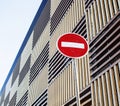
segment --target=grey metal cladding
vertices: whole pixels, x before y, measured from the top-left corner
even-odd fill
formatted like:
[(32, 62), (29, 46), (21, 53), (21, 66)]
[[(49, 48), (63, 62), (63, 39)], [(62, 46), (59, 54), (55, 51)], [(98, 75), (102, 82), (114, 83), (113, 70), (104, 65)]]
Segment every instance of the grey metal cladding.
[(28, 72), (30, 68), (31, 55), (30, 55), (27, 60), (21, 71), (19, 75), (19, 86), (20, 84)]
[(46, 64), (48, 62), (49, 56), (49, 41), (45, 46), (44, 48), (38, 57), (33, 65), (30, 70), (30, 75), (29, 86), (31, 84), (34, 79), (35, 79), (38, 74)]
[(42, 12), (34, 28), (34, 32), (33, 41), (33, 47), (32, 47), (33, 49), (38, 39), (45, 28), (50, 18), (50, 0), (48, 0), (47, 3)]
[(15, 106), (16, 104), (17, 90), (10, 101), (8, 106)]
[(5, 99), (4, 104), (4, 106), (8, 106), (10, 95), (10, 91)]
[(32, 105), (33, 106), (47, 106), (48, 93), (48, 90), (45, 90), (39, 97)]
[(11, 86), (12, 86), (16, 79), (19, 73), (20, 65), (20, 59), (22, 58), (19, 58), (17, 62), (13, 71), (12, 80)]
[(89, 49), (90, 55), (90, 66), (91, 74), (92, 78), (94, 78), (100, 74), (101, 72), (105, 71), (105, 70), (116, 62), (119, 61), (120, 57), (120, 35), (119, 37), (120, 33), (120, 18), (119, 20), (120, 13), (113, 18), (109, 24), (105, 26), (105, 27), (90, 43), (90, 51)]
[(51, 35), (56, 28), (59, 23), (64, 15), (65, 15), (66, 12), (74, 0), (62, 0), (56, 10), (51, 18), (51, 22), (50, 35)]
[(25, 93), (19, 101), (16, 106), (26, 106), (27, 105), (28, 97), (28, 91), (25, 92)]

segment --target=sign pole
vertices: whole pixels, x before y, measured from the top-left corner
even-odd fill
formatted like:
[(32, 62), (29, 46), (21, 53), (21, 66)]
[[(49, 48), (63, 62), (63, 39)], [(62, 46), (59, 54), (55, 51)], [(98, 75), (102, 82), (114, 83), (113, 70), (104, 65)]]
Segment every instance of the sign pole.
[(78, 75), (78, 71), (75, 59), (73, 59), (73, 65), (74, 77), (76, 89), (76, 96), (77, 106), (80, 106), (79, 93), (79, 88)]

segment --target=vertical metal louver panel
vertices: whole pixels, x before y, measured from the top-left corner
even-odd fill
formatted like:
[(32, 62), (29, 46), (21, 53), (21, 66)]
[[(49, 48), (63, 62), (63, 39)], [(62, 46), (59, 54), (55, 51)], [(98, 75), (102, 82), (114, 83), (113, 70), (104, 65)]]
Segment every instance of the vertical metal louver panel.
[(39, 97), (32, 105), (33, 106), (47, 106), (48, 93), (48, 90), (45, 90)]
[(4, 102), (4, 106), (8, 106), (10, 96), (10, 92), (9, 92)]
[(66, 57), (61, 54), (57, 51), (51, 59), (50, 58), (49, 65), (49, 70), (48, 75), (49, 73), (48, 82), (49, 84), (59, 73), (59, 72), (63, 71), (62, 70), (71, 59), (71, 58)]
[(48, 62), (49, 52), (49, 41), (45, 46), (43, 50), (42, 51), (33, 65), (30, 70), (30, 79), (29, 84), (31, 84), (34, 79), (35, 79), (38, 74), (46, 64)]
[(17, 62), (14, 69), (13, 70), (12, 82), (11, 86), (12, 86), (17, 77), (19, 73), (20, 65), (20, 57), (17, 61)]
[(29, 70), (30, 69), (30, 65), (31, 55), (30, 55), (25, 64), (21, 72), (20, 71), (19, 80), (19, 86), (20, 84)]
[(3, 102), (5, 97), (5, 89), (4, 89), (1, 95), (0, 105), (2, 105)]
[(86, 26), (86, 22), (85, 15), (84, 15), (79, 22), (75, 27), (72, 32), (77, 33), (81, 35), (85, 38), (87, 39), (87, 33)]
[(33, 42), (33, 47), (34, 47), (38, 39), (46, 26), (50, 18), (50, 0), (48, 0), (46, 5), (43, 10), (36, 24), (34, 29)]
[(17, 104), (16, 106), (26, 106), (27, 105), (28, 97), (28, 91), (25, 92), (27, 93), (25, 93)]
[(90, 66), (91, 74), (93, 78), (100, 74), (100, 73), (106, 69), (111, 65), (120, 59), (120, 53), (119, 49), (120, 45), (119, 38), (120, 40), (120, 20), (119, 16), (120, 18), (120, 13), (112, 20), (111, 21), (98, 35), (98, 36), (93, 39), (90, 43)]
[(11, 100), (10, 101), (8, 106), (15, 106), (16, 104), (16, 103), (17, 91), (13, 96)]
[(51, 26), (50, 35), (51, 35), (61, 20), (62, 18), (65, 14), (68, 9), (74, 0), (62, 0), (56, 10), (51, 18)]
[(93, 0), (85, 0), (85, 8), (86, 8), (90, 7), (88, 6), (92, 4)]

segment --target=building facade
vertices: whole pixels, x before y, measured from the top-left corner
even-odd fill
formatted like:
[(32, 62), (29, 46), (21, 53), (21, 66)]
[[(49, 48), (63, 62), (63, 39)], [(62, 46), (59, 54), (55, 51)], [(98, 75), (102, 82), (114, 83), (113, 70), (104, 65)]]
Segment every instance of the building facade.
[(88, 41), (89, 47), (89, 53), (84, 57), (79, 59), (75, 59), (76, 63), (76, 67), (78, 71), (78, 89), (80, 106), (120, 106), (120, 1), (118, 0), (43, 0), (43, 1), (32, 23), (20, 49), (13, 64), (4, 84), (0, 94), (0, 106), (77, 106), (76, 86), (73, 63), (73, 59), (66, 57), (59, 53), (56, 47), (56, 42), (59, 36), (65, 33), (72, 32), (80, 34)]

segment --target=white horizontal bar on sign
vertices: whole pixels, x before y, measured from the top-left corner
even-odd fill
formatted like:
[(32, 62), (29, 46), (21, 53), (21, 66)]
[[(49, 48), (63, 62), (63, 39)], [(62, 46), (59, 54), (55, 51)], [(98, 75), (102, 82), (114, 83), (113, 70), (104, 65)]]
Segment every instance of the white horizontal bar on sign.
[(84, 49), (85, 48), (83, 43), (70, 42), (61, 42), (61, 46), (64, 47), (77, 48)]

